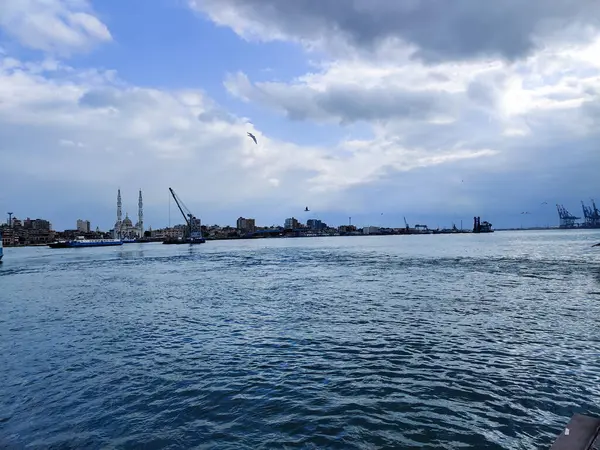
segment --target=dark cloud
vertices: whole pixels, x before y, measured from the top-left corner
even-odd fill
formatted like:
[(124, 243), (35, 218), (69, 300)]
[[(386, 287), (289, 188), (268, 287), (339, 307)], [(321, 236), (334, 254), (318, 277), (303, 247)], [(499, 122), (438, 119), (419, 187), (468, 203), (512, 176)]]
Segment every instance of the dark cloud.
[(282, 111), (292, 120), (325, 120), (332, 118), (343, 123), (351, 123), (361, 121), (375, 121), (408, 118), (415, 120), (425, 120), (438, 116), (447, 116), (456, 112), (460, 104), (462, 95), (440, 90), (413, 91), (383, 87), (366, 88), (360, 85), (333, 85), (324, 90), (317, 90), (305, 85), (291, 85), (280, 83), (260, 83), (252, 84), (245, 75), (239, 74), (226, 80), (226, 85), (232, 92), (241, 97), (267, 105)]
[(151, 110), (160, 106), (160, 102), (153, 91), (134, 88), (122, 90), (112, 87), (101, 87), (97, 88), (91, 88), (82, 95), (79, 100), (79, 105), (84, 107), (95, 108), (112, 108), (128, 110), (138, 108), (148, 108)]
[(356, 0), (352, 1), (334, 0), (204, 0), (192, 2), (196, 9), (206, 12), (218, 23), (228, 25), (239, 31), (251, 31), (306, 42), (334, 42), (337, 37), (356, 48), (371, 51), (386, 39), (397, 38), (416, 46), (418, 57), (426, 61), (459, 60), (483, 56), (501, 57), (512, 60), (525, 56), (539, 45), (539, 39), (549, 36), (557, 30), (567, 30), (571, 25), (575, 33), (583, 33), (587, 25), (597, 29), (600, 24), (600, 2), (593, 0), (505, 0), (496, 1), (476, 0)]
[(225, 110), (216, 108), (213, 108), (198, 114), (197, 118), (201, 122), (211, 123), (214, 122), (225, 122), (231, 124), (236, 123), (237, 119), (231, 114)]
[(109, 88), (102, 88), (100, 89), (94, 89), (84, 93), (79, 100), (79, 104), (86, 107), (95, 108), (116, 107), (119, 102), (119, 98), (118, 93), (116, 90)]

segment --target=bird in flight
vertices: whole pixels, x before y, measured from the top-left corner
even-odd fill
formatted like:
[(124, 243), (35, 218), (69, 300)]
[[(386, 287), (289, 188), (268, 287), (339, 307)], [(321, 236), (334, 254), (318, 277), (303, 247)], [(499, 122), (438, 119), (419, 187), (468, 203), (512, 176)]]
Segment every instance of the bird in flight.
[(308, 207), (308, 205), (305, 209), (305, 213), (306, 212), (310, 211)]
[(547, 201), (546, 203), (545, 201), (540, 204), (542, 205), (547, 205)]
[(255, 136), (252, 133), (248, 132), (247, 131), (247, 135), (251, 138), (252, 138), (255, 143), (256, 144), (257, 144), (257, 140)]

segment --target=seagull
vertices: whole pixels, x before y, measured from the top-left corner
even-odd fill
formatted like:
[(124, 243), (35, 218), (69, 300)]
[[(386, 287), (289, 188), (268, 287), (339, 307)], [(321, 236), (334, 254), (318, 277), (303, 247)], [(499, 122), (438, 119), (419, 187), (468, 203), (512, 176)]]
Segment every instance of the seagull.
[(257, 144), (257, 140), (255, 136), (252, 133), (248, 132), (247, 131), (247, 135), (251, 138), (252, 138), (255, 143), (256, 144)]
[(546, 203), (545, 201), (540, 204), (542, 205), (547, 205), (547, 201)]

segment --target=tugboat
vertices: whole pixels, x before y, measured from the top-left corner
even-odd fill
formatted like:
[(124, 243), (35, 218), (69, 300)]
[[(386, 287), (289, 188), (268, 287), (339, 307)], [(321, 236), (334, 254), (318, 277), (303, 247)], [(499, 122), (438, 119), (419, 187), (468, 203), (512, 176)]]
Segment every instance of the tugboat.
[(168, 188), (179, 209), (184, 218), (187, 226), (183, 237), (179, 238), (168, 238), (163, 241), (163, 244), (201, 244), (206, 242), (202, 235), (200, 220), (195, 217), (183, 203), (175, 193), (172, 188)]
[(473, 233), (493, 233), (492, 224), (486, 221), (482, 222), (480, 221), (480, 217), (474, 217), (474, 222)]

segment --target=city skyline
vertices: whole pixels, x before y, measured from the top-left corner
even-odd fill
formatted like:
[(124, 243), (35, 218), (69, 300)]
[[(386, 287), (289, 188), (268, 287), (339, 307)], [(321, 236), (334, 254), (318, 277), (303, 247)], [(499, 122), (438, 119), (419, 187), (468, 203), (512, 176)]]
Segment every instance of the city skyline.
[[(311, 223), (322, 223), (334, 228), (350, 224), (358, 228), (369, 227), (392, 228), (403, 228), (407, 217), (398, 213), (385, 217), (384, 213), (377, 215), (363, 215), (343, 217), (329, 221), (321, 218), (334, 216), (330, 214), (316, 214), (312, 211), (302, 211), (298, 214), (289, 216), (271, 223), (257, 221), (255, 217), (248, 217), (240, 216), (229, 221), (220, 223), (201, 220), (203, 226), (216, 226), (243, 229), (267, 228), (273, 226), (286, 228), (295, 227), (290, 225), (293, 218), (295, 224), (301, 224), (312, 228)], [(498, 229), (521, 228), (535, 228), (556, 227), (564, 222), (560, 221), (559, 211), (564, 205), (550, 205), (545, 202), (525, 212), (514, 213), (514, 218), (500, 222)], [(129, 221), (127, 232), (122, 234), (123, 237), (142, 237), (144, 231), (150, 229), (163, 229), (183, 225), (184, 222), (174, 204), (165, 224), (145, 228), (142, 221), (142, 231), (138, 233), (139, 220), (144, 214), (142, 210), (142, 190), (139, 190), (138, 205), (138, 223), (134, 224)], [(121, 192), (118, 188), (117, 205), (114, 211), (117, 215), (117, 222), (111, 227), (103, 227), (89, 220), (79, 218), (75, 220), (75, 226), (59, 227), (52, 227), (55, 231), (74, 230), (80, 230), (80, 224), (86, 223), (89, 231), (98, 229), (103, 232), (110, 232), (115, 236), (115, 231), (122, 215)], [(458, 227), (469, 223), (472, 217), (461, 217), (455, 216), (442, 221), (434, 222), (423, 220), (407, 220), (411, 225), (420, 224), (426, 225), (432, 229)], [(565, 212), (571, 214), (573, 223), (583, 225), (587, 220), (586, 214), (594, 214), (596, 222), (598, 212), (592, 208), (597, 206), (592, 198), (590, 204), (580, 202), (581, 214), (578, 209), (566, 208)], [(54, 224), (52, 220), (40, 217), (30, 217), (22, 218), (17, 214), (11, 212), (9, 217), (20, 222), (27, 220), (44, 220)], [(517, 225), (506, 225), (504, 224), (516, 222), (516, 216), (520, 217)], [(8, 220), (0, 221), (0, 225), (9, 224)], [(583, 212), (584, 207), (588, 212)]]
[[(307, 204), (318, 220), (340, 225), (351, 215), (359, 225), (398, 226), (405, 216), (409, 222), (443, 226), (478, 215), (501, 227), (519, 227), (524, 220), (532, 225), (558, 224), (555, 203), (581, 216), (579, 202), (600, 195), (597, 181), (600, 164), (600, 64), (595, 56), (600, 49), (599, 7), (596, 3), (553, 0), (499, 3), (489, 10), (470, 0), (460, 8), (428, 8), (425, 0), (405, 4), (390, 2), (342, 2), (335, 8), (326, 8), (330, 1), (303, 2), (303, 9), (273, 0), (215, 0), (191, 1), (156, 0), (141, 7), (129, 2), (45, 0), (4, 0), (0, 17), (0, 175), (7, 189), (0, 193), (0, 211), (47, 218), (59, 229), (71, 228), (79, 217), (105, 230), (114, 226), (114, 186), (132, 194), (144, 185), (144, 223), (157, 228), (168, 224), (168, 186), (173, 186), (203, 223), (233, 224), (239, 215), (256, 218), (257, 224), (279, 223), (287, 217), (300, 216)], [(476, 26), (474, 16), (486, 22), (485, 29)], [(126, 211), (136, 221), (134, 208)], [(533, 210), (525, 219), (519, 212)]]

